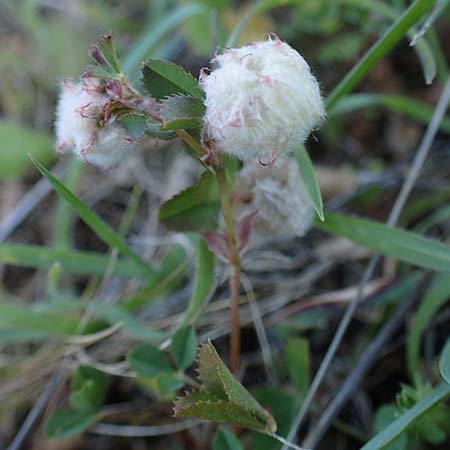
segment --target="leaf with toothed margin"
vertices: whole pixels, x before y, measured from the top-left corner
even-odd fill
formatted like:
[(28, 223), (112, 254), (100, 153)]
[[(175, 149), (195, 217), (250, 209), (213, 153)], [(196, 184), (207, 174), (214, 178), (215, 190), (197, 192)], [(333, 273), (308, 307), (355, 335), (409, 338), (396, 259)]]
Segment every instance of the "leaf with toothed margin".
[(95, 77), (106, 80), (114, 80), (118, 78), (116, 73), (111, 72), (103, 67), (104, 66), (93, 65), (95, 64), (90, 64), (84, 69), (83, 73), (87, 76)]
[(122, 73), (119, 60), (113, 41), (111, 32), (106, 34), (100, 35), (96, 45), (91, 53), (91, 55), (97, 63), (102, 65), (105, 70), (118, 74)]
[(211, 342), (200, 346), (198, 353), (198, 371), (201, 388), (175, 400), (174, 405), (175, 416), (190, 416), (222, 423), (228, 423), (265, 433), (272, 433), (276, 431), (276, 424), (273, 418), (250, 394), (234, 377), (222, 361)]
[(199, 98), (183, 95), (173, 95), (164, 100), (161, 105), (160, 114), (163, 124), (160, 128), (161, 131), (180, 129), (199, 128), (203, 125), (201, 121), (205, 111), (205, 107), (203, 103)]
[(142, 82), (145, 88), (150, 95), (156, 99), (160, 100), (171, 95), (178, 94), (192, 95), (193, 97), (203, 98), (204, 94), (195, 78), (181, 67), (173, 63), (158, 59), (150, 59), (144, 62)]
[(213, 173), (206, 171), (201, 175), (197, 184), (181, 192), (162, 204), (160, 208), (158, 217), (161, 223), (171, 230), (178, 231), (188, 231), (201, 232), (214, 230), (217, 226), (217, 217), (220, 207), (220, 198), (217, 180)]

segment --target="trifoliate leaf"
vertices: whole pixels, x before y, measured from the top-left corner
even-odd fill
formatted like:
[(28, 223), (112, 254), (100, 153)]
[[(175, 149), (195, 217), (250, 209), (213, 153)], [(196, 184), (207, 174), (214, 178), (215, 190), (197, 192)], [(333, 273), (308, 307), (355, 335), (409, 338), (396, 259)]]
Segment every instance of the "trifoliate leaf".
[(129, 362), (131, 369), (135, 371), (139, 375), (145, 377), (153, 377), (163, 373), (172, 372), (172, 366), (164, 353), (154, 346), (149, 344), (144, 344), (135, 348), (129, 355)]
[(88, 414), (76, 411), (65, 409), (58, 409), (53, 412), (45, 424), (45, 435), (50, 438), (59, 439), (80, 434), (96, 421), (96, 416), (93, 414)]
[(147, 123), (147, 125), (145, 129), (145, 133), (155, 138), (163, 140), (168, 140), (173, 139), (177, 137), (177, 134), (173, 131), (161, 131), (160, 128), (160, 124), (154, 123)]
[(265, 433), (272, 433), (276, 431), (276, 424), (273, 418), (251, 395), (234, 377), (222, 361), (210, 341), (206, 344), (201, 345), (198, 354), (200, 389), (187, 394), (174, 402), (175, 416), (191, 416), (223, 423), (228, 423)]
[(177, 330), (172, 339), (172, 342), (169, 349), (175, 363), (179, 369), (184, 370), (188, 368), (193, 363), (195, 359), (197, 344), (198, 343), (197, 336), (194, 329), (190, 326), (186, 326)]
[(107, 381), (105, 374), (90, 366), (80, 366), (76, 371), (72, 379), (71, 386), (71, 393), (69, 399), (69, 403), (72, 408), (77, 411), (87, 413), (94, 412), (98, 410), (103, 402), (106, 391)]
[(180, 94), (191, 95), (195, 97), (203, 98), (204, 94), (195, 78), (181, 67), (173, 63), (167, 61), (156, 59), (149, 59), (144, 64), (142, 81), (145, 88), (153, 98), (160, 100), (171, 95)]
[(146, 131), (147, 123), (149, 118), (144, 114), (131, 112), (120, 115), (117, 120), (119, 124), (123, 126), (127, 132), (129, 136), (133, 138), (138, 139), (142, 138)]
[(211, 172), (205, 171), (201, 176), (197, 184), (181, 192), (162, 204), (159, 211), (159, 220), (168, 228), (175, 231), (190, 231), (199, 232), (215, 230), (217, 227), (217, 216), (220, 209), (220, 199), (219, 190), (216, 178)]
[(98, 37), (97, 45), (92, 49), (91, 55), (95, 62), (106, 70), (113, 73), (117, 74), (121, 74), (121, 69), (119, 59), (113, 42), (111, 33), (107, 33)]
[(199, 98), (183, 95), (173, 95), (164, 100), (161, 105), (160, 114), (163, 124), (159, 129), (163, 131), (179, 129), (200, 128), (201, 126), (201, 121), (205, 111), (205, 107), (203, 103)]

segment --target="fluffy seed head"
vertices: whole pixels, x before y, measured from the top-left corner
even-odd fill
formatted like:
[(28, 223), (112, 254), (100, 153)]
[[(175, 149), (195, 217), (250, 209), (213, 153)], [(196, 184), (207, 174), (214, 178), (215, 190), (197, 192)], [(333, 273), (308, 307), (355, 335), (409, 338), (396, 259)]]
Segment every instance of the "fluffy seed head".
[(306, 234), (311, 226), (314, 215), (314, 208), (302, 179), (299, 173), (296, 161), (291, 158), (280, 158), (272, 167), (266, 168), (254, 162), (245, 163), (236, 180), (235, 189), (235, 194), (241, 202), (240, 213), (244, 217), (252, 211), (257, 211), (253, 221), (253, 228), (256, 239), (272, 237), (300, 237)]
[(226, 50), (223, 54), (216, 56), (212, 62), (218, 67), (208, 75), (203, 73), (200, 77), (200, 83), (205, 92), (206, 113), (204, 117), (204, 134), (206, 138), (212, 140), (220, 151), (232, 154), (243, 160), (258, 158), (270, 163), (283, 153), (287, 153), (303, 142), (314, 128), (318, 126), (324, 117), (325, 112), (319, 86), (308, 65), (301, 55), (287, 44), (276, 37), (263, 42), (256, 42), (240, 48)]
[(61, 89), (56, 111), (56, 117), (55, 126), (57, 151), (61, 153), (68, 153), (72, 152), (89, 164), (105, 169), (114, 168), (135, 150), (136, 145), (122, 126), (116, 123), (114, 118), (109, 118), (104, 124), (103, 121), (105, 108), (110, 100), (107, 95), (103, 94), (103, 88), (97, 79), (88, 77), (77, 83), (65, 80), (61, 85)]

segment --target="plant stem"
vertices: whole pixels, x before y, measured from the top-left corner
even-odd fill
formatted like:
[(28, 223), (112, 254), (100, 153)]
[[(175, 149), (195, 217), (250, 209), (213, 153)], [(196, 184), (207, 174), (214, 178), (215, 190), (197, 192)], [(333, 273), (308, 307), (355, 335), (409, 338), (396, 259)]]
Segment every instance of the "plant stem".
[(195, 151), (197, 152), (200, 157), (205, 156), (206, 152), (200, 144), (188, 133), (184, 130), (178, 129), (180, 130), (176, 130), (176, 135), (180, 138)]
[(235, 373), (239, 370), (240, 348), (239, 310), (240, 271), (240, 259), (235, 230), (232, 206), (230, 196), (230, 184), (226, 177), (225, 171), (223, 167), (218, 167), (217, 174), (220, 192), (222, 209), (228, 240), (230, 272), (229, 278), (231, 321), (230, 359), (231, 372)]

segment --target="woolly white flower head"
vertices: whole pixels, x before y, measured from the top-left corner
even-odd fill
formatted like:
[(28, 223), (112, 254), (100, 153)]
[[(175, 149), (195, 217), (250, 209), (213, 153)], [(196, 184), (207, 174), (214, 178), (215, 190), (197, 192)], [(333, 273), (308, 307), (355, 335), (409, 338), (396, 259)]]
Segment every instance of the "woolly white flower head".
[(135, 150), (136, 145), (122, 126), (116, 123), (114, 118), (109, 118), (103, 125), (104, 112), (107, 105), (110, 100), (107, 95), (103, 94), (103, 89), (98, 79), (88, 77), (76, 84), (67, 80), (62, 83), (56, 113), (55, 131), (57, 140), (56, 145), (57, 151), (63, 153), (72, 152), (88, 163), (104, 169), (115, 167)]
[(241, 213), (244, 217), (253, 211), (257, 211), (253, 221), (253, 228), (256, 239), (271, 237), (300, 237), (306, 234), (311, 226), (314, 215), (314, 207), (299, 172), (296, 161), (291, 158), (281, 158), (270, 168), (266, 168), (254, 162), (246, 162), (236, 178), (235, 191), (237, 198), (242, 201)]
[(325, 114), (319, 86), (308, 65), (300, 54), (272, 33), (268, 41), (256, 42), (240, 48), (226, 50), (223, 54), (216, 56), (213, 61), (218, 67), (207, 76), (204, 72), (200, 77), (200, 83), (205, 92), (206, 113), (204, 117), (204, 133), (207, 139), (211, 139), (220, 151), (232, 154), (243, 160), (255, 158), (264, 159), (271, 163), (282, 153), (287, 153), (302, 143), (314, 128), (319, 125)]

